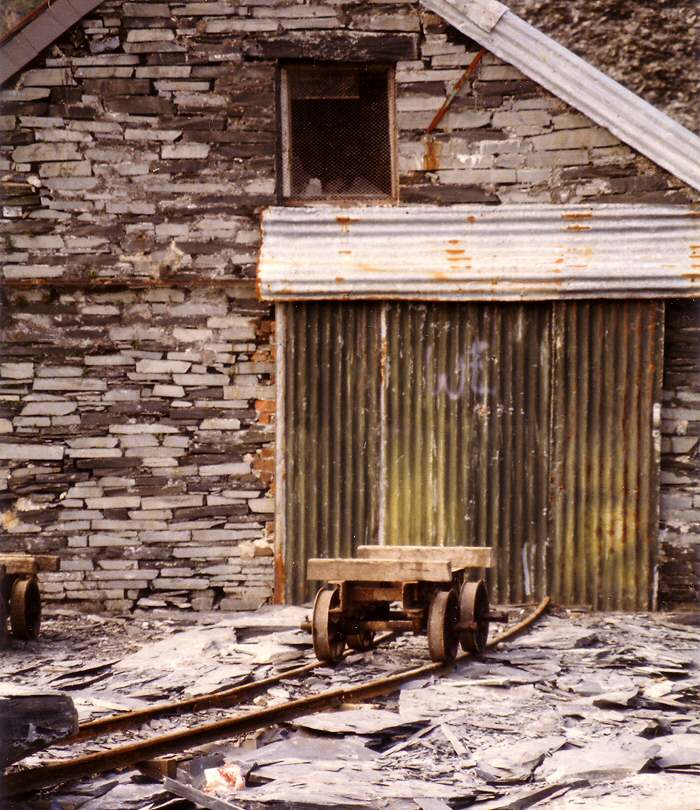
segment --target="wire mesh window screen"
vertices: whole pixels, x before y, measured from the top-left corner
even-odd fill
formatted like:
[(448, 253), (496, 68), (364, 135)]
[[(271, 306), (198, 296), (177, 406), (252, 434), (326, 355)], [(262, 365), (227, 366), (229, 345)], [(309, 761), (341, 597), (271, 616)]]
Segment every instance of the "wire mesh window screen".
[(392, 196), (392, 149), (390, 75), (389, 69), (366, 66), (330, 68), (318, 66), (295, 66), (286, 69), (286, 105), (287, 113), (285, 139), (286, 196), (299, 200), (324, 199), (386, 198)]

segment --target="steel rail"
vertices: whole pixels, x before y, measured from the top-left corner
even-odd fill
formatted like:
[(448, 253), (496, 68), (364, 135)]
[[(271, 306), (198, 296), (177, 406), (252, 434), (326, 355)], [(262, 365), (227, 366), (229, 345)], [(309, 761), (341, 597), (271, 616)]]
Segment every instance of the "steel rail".
[[(354, 686), (331, 689), (280, 705), (261, 709), (141, 741), (126, 744), (107, 750), (49, 764), (43, 764), (7, 775), (4, 784), (4, 795), (9, 797), (51, 786), (70, 780), (128, 767), (149, 758), (170, 754), (258, 729), (275, 723), (284, 722), (309, 713), (341, 705), (346, 702), (356, 702), (392, 692), (406, 682), (428, 675), (449, 674), (459, 663), (473, 656), (463, 652), (454, 662), (428, 664)], [(534, 623), (548, 607), (551, 598), (546, 597), (529, 616), (488, 643), (486, 647), (491, 648), (514, 637)]]
[[(264, 690), (268, 687), (286, 680), (298, 677), (321, 667), (328, 666), (327, 662), (315, 660), (304, 665), (259, 680), (237, 685), (228, 689), (173, 701), (165, 702), (128, 712), (110, 715), (80, 724), (75, 735), (60, 740), (55, 744), (60, 746), (95, 738), (114, 731), (137, 727), (153, 719), (183, 712), (192, 713), (211, 708), (224, 708), (237, 704), (243, 699)], [(395, 633), (390, 632), (377, 639), (376, 644), (381, 644), (394, 637)], [(347, 650), (344, 657), (358, 652), (354, 650)]]

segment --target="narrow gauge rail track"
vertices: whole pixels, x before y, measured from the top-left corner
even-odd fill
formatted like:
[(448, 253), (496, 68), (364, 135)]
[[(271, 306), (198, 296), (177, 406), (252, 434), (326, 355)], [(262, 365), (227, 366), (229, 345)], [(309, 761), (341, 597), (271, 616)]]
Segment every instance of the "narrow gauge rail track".
[[(454, 662), (427, 664), (353, 686), (334, 688), (278, 705), (257, 710), (140, 741), (119, 745), (107, 750), (29, 768), (6, 775), (3, 787), (5, 796), (10, 797), (52, 786), (71, 780), (128, 767), (149, 758), (170, 754), (296, 718), (305, 714), (383, 695), (394, 691), (403, 684), (420, 677), (450, 673), (461, 662), (473, 656), (469, 653), (461, 653)], [(143, 713), (160, 709), (164, 714), (188, 708), (192, 712), (205, 707), (210, 708), (221, 705), (214, 702), (218, 698), (235, 701), (243, 686), (259, 687), (264, 683), (269, 686), (291, 676), (303, 674), (323, 664), (312, 663), (256, 683), (244, 685), (225, 692), (157, 706), (122, 716), (131, 718), (131, 725), (136, 725), (148, 719)], [(514, 637), (530, 627), (547, 610), (550, 600), (547, 596), (530, 615), (486, 644), (489, 649)], [(83, 737), (80, 731), (70, 742), (97, 736), (116, 727), (117, 716), (113, 717), (114, 724), (97, 732), (97, 725), (113, 718), (82, 725)]]

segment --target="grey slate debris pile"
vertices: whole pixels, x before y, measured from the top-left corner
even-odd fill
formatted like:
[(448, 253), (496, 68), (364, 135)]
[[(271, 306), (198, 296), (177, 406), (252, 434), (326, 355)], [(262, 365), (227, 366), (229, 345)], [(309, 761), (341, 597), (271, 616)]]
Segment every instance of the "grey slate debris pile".
[[(41, 793), (54, 810), (164, 810), (171, 807), (256, 808), (385, 808), (435, 810), (472, 806), (487, 810), (536, 807), (667, 808), (697, 810), (700, 766), (700, 628), (665, 615), (560, 614), (544, 618), (526, 635), (463, 664), (449, 676), (412, 681), (392, 695), (337, 711), (316, 713), (239, 738), (224, 740), (172, 757), (165, 781), (135, 771), (101, 776)], [(74, 699), (82, 721), (183, 696), (201, 694), (274, 674), (313, 660), (309, 635), (297, 629), (307, 610), (287, 607), (222, 618), (222, 614), (201, 614), (195, 619), (176, 613), (134, 622), (59, 613), (48, 616), (45, 637), (34, 643), (12, 646), (0, 663), (0, 677), (15, 683), (63, 690)], [(335, 668), (319, 667), (299, 680), (288, 678), (239, 707), (157, 719), (138, 729), (35, 754), (22, 764), (48, 762), (159, 734), (407, 668), (428, 658), (423, 639), (402, 636), (366, 655), (353, 654)], [(10, 804), (11, 810), (37, 808), (37, 795)], [(91, 664), (79, 665), (87, 644), (92, 648)], [(511, 608), (511, 619), (520, 619), (522, 612)]]

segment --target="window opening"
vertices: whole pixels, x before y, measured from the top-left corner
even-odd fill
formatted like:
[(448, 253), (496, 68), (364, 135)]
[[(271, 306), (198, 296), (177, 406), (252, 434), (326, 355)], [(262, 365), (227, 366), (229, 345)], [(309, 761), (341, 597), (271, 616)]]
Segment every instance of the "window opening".
[(394, 166), (392, 92), (392, 76), (389, 68), (370, 66), (345, 67), (289, 66), (283, 71), (283, 139), (284, 197), (291, 200), (389, 198), (394, 194)]

